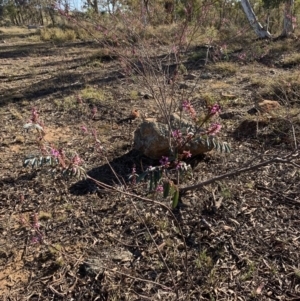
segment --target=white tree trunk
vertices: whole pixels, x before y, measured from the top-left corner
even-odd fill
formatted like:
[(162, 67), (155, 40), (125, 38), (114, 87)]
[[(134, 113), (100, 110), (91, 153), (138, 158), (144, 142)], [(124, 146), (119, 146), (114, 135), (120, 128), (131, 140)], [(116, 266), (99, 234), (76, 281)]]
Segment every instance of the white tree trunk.
[(259, 38), (270, 38), (271, 36), (271, 35), (268, 30), (264, 29), (264, 27), (259, 23), (255, 14), (253, 10), (249, 1), (250, 0), (241, 0), (241, 4), (244, 11), (248, 19), (248, 20), (255, 31), (255, 32)]
[(294, 2), (294, 0), (287, 0), (285, 4), (284, 15), (284, 20), (282, 36), (287, 36), (291, 34), (294, 30), (295, 25), (294, 27), (295, 20), (292, 14), (293, 10)]

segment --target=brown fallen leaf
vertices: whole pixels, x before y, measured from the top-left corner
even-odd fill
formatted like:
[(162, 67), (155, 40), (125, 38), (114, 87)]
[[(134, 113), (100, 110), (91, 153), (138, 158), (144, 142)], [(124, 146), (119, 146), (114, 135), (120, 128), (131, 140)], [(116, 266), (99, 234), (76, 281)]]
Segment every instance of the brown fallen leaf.
[(231, 227), (226, 225), (221, 226), (223, 227), (223, 231), (224, 230), (227, 232), (234, 230), (235, 229)]
[(265, 285), (266, 284), (262, 283), (261, 284), (256, 290), (256, 294), (259, 295), (261, 294), (262, 290)]
[(235, 94), (231, 94), (222, 92), (220, 93), (221, 97), (229, 99), (235, 99), (237, 96)]

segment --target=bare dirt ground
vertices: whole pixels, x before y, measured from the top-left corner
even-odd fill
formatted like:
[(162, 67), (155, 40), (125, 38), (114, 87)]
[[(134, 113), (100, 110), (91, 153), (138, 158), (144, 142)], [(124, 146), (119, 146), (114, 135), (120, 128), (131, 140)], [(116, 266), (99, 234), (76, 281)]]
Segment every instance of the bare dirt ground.
[[(300, 180), (299, 158), (295, 158), (294, 165), (276, 161), (261, 168), (218, 181), (197, 191), (190, 191), (182, 195), (180, 207), (172, 211), (184, 233), (180, 232), (172, 215), (160, 206), (120, 194), (106, 193), (89, 181), (65, 181), (58, 176), (53, 178), (45, 169), (22, 168), (24, 156), (38, 153), (34, 135), (23, 132), (23, 126), (29, 118), (32, 107), (36, 108), (44, 122), (47, 140), (57, 147), (75, 150), (85, 161), (86, 168), (90, 175), (105, 183), (117, 185), (117, 180), (110, 167), (127, 183), (132, 167), (136, 165), (138, 173), (156, 163), (132, 149), (132, 135), (140, 120), (129, 123), (119, 121), (129, 116), (132, 109), (136, 108), (154, 117), (159, 113), (153, 100), (140, 96), (143, 87), (124, 78), (117, 61), (99, 55), (99, 45), (93, 42), (76, 42), (59, 44), (38, 42), (12, 36), (5, 38), (6, 43), (0, 44), (0, 113), (1, 117), (0, 162), (0, 295), (3, 300), (300, 300)], [(271, 52), (262, 59), (250, 63), (220, 62), (203, 67), (186, 57), (187, 72), (196, 75), (196, 79), (186, 81), (194, 91), (189, 95), (196, 109), (211, 99), (221, 102), (223, 128), (222, 139), (230, 143), (233, 153), (226, 155), (213, 152), (193, 162), (194, 183), (278, 156), (282, 158), (292, 152), (300, 137), (299, 101), (297, 97), (300, 72), (298, 63), (286, 60), (297, 51), (298, 41), (275, 41)], [(246, 112), (254, 106), (255, 99), (254, 92), (280, 102), (281, 108), (271, 116), (250, 115)], [(96, 129), (105, 150), (106, 157), (93, 151), (93, 146), (82, 132), (81, 125)], [(30, 221), (36, 212), (44, 238), (43, 244), (31, 243), (32, 231), (21, 219)], [(160, 200), (159, 195), (149, 196), (143, 183), (135, 187), (128, 186), (129, 191)], [(278, 55), (277, 49), (282, 43), (295, 45)], [(96, 119), (90, 119), (92, 107), (97, 107)], [(78, 104), (77, 95), (82, 96), (83, 104)], [(161, 200), (168, 206), (169, 200)], [(178, 95), (183, 92), (178, 87)]]

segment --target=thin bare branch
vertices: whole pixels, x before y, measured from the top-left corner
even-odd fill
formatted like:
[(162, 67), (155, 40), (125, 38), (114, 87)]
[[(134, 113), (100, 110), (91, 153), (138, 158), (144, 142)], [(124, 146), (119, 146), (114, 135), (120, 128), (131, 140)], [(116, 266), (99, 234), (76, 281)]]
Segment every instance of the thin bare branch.
[(290, 160), (294, 159), (294, 158), (299, 156), (298, 152), (293, 152), (282, 158), (278, 157), (275, 157), (269, 160), (263, 161), (257, 164), (245, 167), (240, 168), (228, 173), (223, 174), (207, 180), (197, 184), (180, 188), (180, 193), (184, 193), (188, 191), (194, 190), (198, 190), (204, 186), (211, 184), (217, 181), (244, 173), (249, 171), (253, 171), (261, 168), (265, 166), (269, 165), (273, 163), (281, 163), (290, 164), (294, 165), (295, 163)]

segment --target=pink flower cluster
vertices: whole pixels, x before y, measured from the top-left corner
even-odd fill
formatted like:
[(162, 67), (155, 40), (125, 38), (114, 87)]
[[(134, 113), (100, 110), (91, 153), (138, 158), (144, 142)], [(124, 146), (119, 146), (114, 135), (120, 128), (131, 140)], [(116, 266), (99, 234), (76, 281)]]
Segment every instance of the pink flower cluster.
[(220, 113), (221, 109), (220, 105), (216, 104), (214, 104), (210, 109), (210, 116), (216, 115), (216, 114)]
[(182, 105), (183, 109), (189, 113), (194, 120), (196, 117), (196, 112), (189, 100), (184, 100), (186, 101), (183, 101)]
[(21, 224), (30, 228), (31, 228), (32, 235), (31, 240), (30, 238), (31, 243), (42, 243), (43, 241), (43, 235), (40, 229), (41, 223), (40, 225), (38, 214), (36, 213), (35, 212), (31, 219), (31, 221), (27, 220), (23, 215), (20, 216), (20, 220)]
[(209, 128), (206, 133), (209, 135), (213, 135), (217, 134), (220, 130), (222, 126), (218, 123), (213, 123)]
[(161, 165), (161, 166), (166, 167), (170, 166), (169, 165), (169, 158), (165, 156), (162, 156), (161, 160), (159, 161)]
[(51, 148), (50, 152), (53, 157), (57, 158), (61, 155), (60, 154), (59, 150), (55, 149), (56, 148)]
[(31, 115), (31, 119), (30, 119), (32, 123), (38, 123), (39, 115), (36, 109), (37, 108), (32, 108)]
[(184, 158), (188, 158), (192, 157), (192, 155), (190, 151), (183, 151), (183, 155), (182, 153), (183, 157)]
[(156, 189), (156, 192), (163, 192), (163, 186), (162, 185), (158, 185)]
[(81, 129), (84, 134), (88, 133), (88, 130), (86, 126), (82, 125), (81, 128)]
[(37, 109), (33, 107), (31, 111), (31, 117), (29, 121), (29, 123), (37, 124), (41, 126), (43, 129), (44, 125), (43, 122), (39, 119), (39, 115)]
[(175, 129), (177, 130), (172, 131), (172, 136), (177, 139), (180, 139), (182, 136), (182, 134), (180, 130), (179, 129)]

